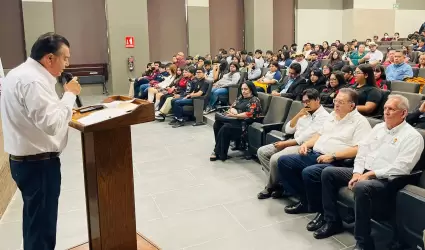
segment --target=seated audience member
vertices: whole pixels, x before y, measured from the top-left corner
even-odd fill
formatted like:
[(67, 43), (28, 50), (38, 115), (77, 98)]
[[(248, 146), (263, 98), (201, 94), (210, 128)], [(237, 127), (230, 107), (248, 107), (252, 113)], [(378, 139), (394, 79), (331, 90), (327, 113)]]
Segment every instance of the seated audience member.
[(248, 52), (246, 50), (242, 50), (241, 53), (241, 60), (246, 62), (247, 64), (249, 60), (249, 62), (250, 62), (254, 60), (253, 57), (249, 56), (248, 57)]
[(400, 36), (398, 32), (395, 32), (393, 37), (392, 40), (394, 41), (398, 41), (399, 40), (399, 36)]
[(294, 64), (291, 64), (288, 70), (287, 76), (283, 79), (283, 82), (279, 85), (277, 90), (273, 90), (271, 94), (274, 96), (278, 96), (287, 97), (294, 99), (295, 99), (296, 95), (295, 91), (298, 87), (304, 80), (300, 73), (301, 71), (301, 65), (297, 63), (292, 63)]
[(374, 74), (377, 87), (384, 90), (389, 90), (388, 86), (388, 82), (386, 79), (385, 70), (383, 66), (379, 64), (374, 67)]
[(204, 57), (206, 61), (212, 61), (212, 59), (211, 54), (206, 54), (205, 57)]
[(345, 61), (346, 59), (347, 61), (350, 56), (352, 51), (351, 50), (350, 46), (347, 44), (345, 44), (344, 47), (343, 53), (341, 57), (343, 61), (344, 60)]
[(376, 125), (368, 135), (358, 144), (358, 152), (355, 159), (354, 168), (336, 167), (330, 167), (323, 170), (321, 178), (322, 200), (324, 210), (325, 224), (314, 233), (314, 237), (318, 239), (326, 238), (343, 231), (342, 222), (338, 210), (337, 200), (339, 188), (347, 186), (354, 193), (355, 207), (355, 226), (354, 235), (357, 242), (355, 249), (362, 249), (371, 250), (375, 249), (374, 242), (371, 236), (371, 217), (378, 212), (383, 213), (388, 210), (388, 203), (396, 194), (393, 189), (389, 189), (387, 178), (392, 175), (408, 175), (419, 160), (424, 147), (423, 136), (415, 129), (404, 121), (408, 111), (409, 104), (407, 99), (400, 95), (390, 95), (385, 105), (384, 122)]
[(224, 75), (228, 73), (229, 71), (229, 66), (226, 59), (221, 59), (218, 63), (214, 63), (213, 68), (213, 72), (214, 82), (216, 82), (222, 79)]
[(266, 57), (264, 62), (263, 67), (267, 68), (269, 67), (271, 62), (272, 62), (273, 52), (271, 50), (267, 50), (269, 51), (266, 51)]
[(424, 30), (425, 32), (425, 21), (420, 27), (418, 32), (419, 34), (423, 33)]
[(256, 67), (256, 65), (255, 61), (252, 60), (248, 65), (247, 68), (247, 79), (250, 81), (254, 81), (260, 78), (262, 73), (261, 69)]
[(359, 60), (363, 58), (366, 54), (365, 50), (365, 46), (364, 44), (360, 44), (357, 51), (353, 51), (349, 57), (346, 59), (348, 60), (350, 65), (355, 65), (355, 66), (359, 65)]
[(264, 67), (264, 63), (265, 63), (263, 58), (262, 56), (262, 52), (263, 54), (262, 50), (258, 49), (255, 52), (254, 59), (256, 64), (256, 68), (259, 68), (260, 69)]
[(228, 150), (230, 145), (230, 141), (232, 140), (236, 141), (241, 139), (242, 133), (242, 125), (240, 121), (249, 118), (257, 118), (262, 112), (260, 100), (257, 96), (256, 87), (252, 82), (246, 82), (242, 84), (241, 83), (239, 91), (240, 95), (232, 105), (229, 111), (227, 111), (226, 116), (230, 118), (237, 118), (233, 121), (226, 123), (222, 121), (216, 120), (213, 127), (215, 139), (215, 147), (213, 152), (210, 157), (211, 162), (219, 159), (223, 161), (228, 160)]
[(320, 69), (321, 67), (321, 62), (318, 58), (317, 52), (313, 51), (310, 54), (310, 60), (308, 66), (306, 70), (303, 74), (303, 77), (306, 78), (310, 78), (311, 74), (312, 71), (316, 69)]
[(357, 82), (355, 82), (354, 72), (353, 68), (351, 66), (347, 65), (340, 70), (344, 73), (344, 78), (346, 82), (346, 84), (353, 85)]
[(370, 50), (363, 58), (359, 59), (359, 63), (364, 63), (366, 62), (374, 66), (375, 65), (382, 62), (383, 60), (383, 54), (381, 51), (377, 50), (377, 44), (373, 42), (370, 42), (369, 45)]
[(330, 57), (330, 61), (328, 65), (332, 67), (334, 71), (335, 70), (341, 70), (345, 63), (341, 58), (341, 56), (339, 52), (337, 51), (333, 51), (335, 52), (331, 52), (329, 56)]
[(322, 73), (320, 69), (314, 69), (311, 73), (310, 77), (303, 82), (299, 85), (300, 90), (295, 90), (295, 96), (296, 94), (295, 100), (302, 100), (302, 93), (307, 89), (316, 89), (320, 94), (326, 87), (326, 79)]
[(236, 54), (236, 50), (234, 48), (230, 48), (228, 52), (229, 52), (228, 56), (224, 59), (226, 59), (228, 64), (232, 63), (232, 61)]
[(374, 70), (372, 66), (368, 64), (362, 64), (357, 67), (354, 74), (356, 80), (356, 84), (351, 86), (355, 90), (357, 91), (358, 95), (357, 109), (361, 114), (370, 116), (375, 115), (378, 110), (378, 107), (382, 99), (382, 95), (381, 90), (377, 87), (375, 79)]
[(174, 120), (168, 124), (173, 125), (173, 128), (184, 126), (183, 111), (184, 106), (193, 106), (193, 99), (191, 98), (203, 96), (208, 92), (209, 83), (205, 79), (205, 69), (201, 68), (197, 69), (192, 71), (192, 74), (194, 71), (196, 75), (194, 80), (190, 82), (190, 89), (189, 86), (184, 97), (175, 98), (171, 101), (171, 105), (174, 117)]
[[(178, 85), (179, 81), (183, 78), (183, 69), (177, 67), (174, 79), (169, 86), (157, 91), (159, 92), (155, 94), (155, 103), (154, 105), (156, 113), (155, 114), (157, 119), (158, 112), (168, 97), (172, 97), (174, 91)], [(172, 65), (175, 66), (175, 65), (176, 64)], [(185, 85), (184, 88), (186, 87)]]
[(325, 81), (327, 87), (329, 84), (329, 80), (330, 76), (333, 71), (333, 70), (332, 66), (328, 65), (324, 65), (322, 70), (323, 74), (324, 78), (325, 76)]
[(326, 107), (334, 107), (333, 99), (334, 101), (334, 99), (337, 95), (340, 89), (345, 87), (346, 83), (344, 77), (344, 73), (340, 71), (333, 71), (329, 79), (329, 84), (325, 89), (324, 88), (320, 94), (320, 103)]
[(373, 40), (376, 44), (379, 40), (379, 37), (376, 35), (373, 36)]
[(322, 43), (323, 49), (323, 51), (318, 57), (319, 60), (326, 59), (328, 59), (330, 52), (331, 52), (329, 44), (327, 41), (325, 41)]
[(420, 39), (419, 37), (418, 44), (418, 45), (413, 47), (413, 49), (414, 51), (425, 52), (425, 37), (421, 37)]
[(386, 72), (387, 80), (392, 81), (396, 80), (401, 81), (408, 77), (413, 77), (413, 72), (412, 67), (408, 64), (404, 62), (404, 54), (400, 51), (396, 51), (394, 55), (394, 63), (390, 65), (386, 68)]
[(324, 168), (334, 166), (338, 166), (342, 160), (355, 157), (359, 142), (369, 134), (371, 127), (367, 119), (358, 112), (356, 108), (357, 94), (354, 90), (347, 88), (342, 88), (334, 100), (335, 104), (335, 108), (318, 132), (300, 146), (299, 150), (299, 154), (295, 154), (282, 156), (278, 159), (278, 174), (284, 188), (288, 188), (291, 194), (299, 197), (299, 202), (286, 206), (284, 210), (289, 214), (297, 214), (311, 212), (319, 214), (306, 226), (309, 231), (314, 231), (320, 228), (323, 224), (323, 213), (321, 183), (321, 174)]
[(190, 66), (188, 67), (192, 66), (195, 66), (193, 60), (194, 62), (194, 58), (192, 56), (188, 56), (187, 58), (186, 56), (186, 66)]
[(415, 109), (415, 110), (407, 115), (406, 122), (413, 126), (418, 128), (425, 129), (425, 101), (422, 101)]
[[(167, 66), (163, 64), (162, 63), (159, 67), (159, 71), (158, 69), (159, 74), (156, 75), (154, 79), (146, 83), (142, 83), (139, 88), (139, 90), (134, 96), (135, 98), (139, 98), (146, 99), (148, 96), (148, 91), (149, 87), (153, 87), (155, 86), (166, 79), (169, 75), (168, 71), (166, 70), (167, 68)], [(145, 82), (143, 79), (139, 82)]]
[(295, 56), (295, 60), (292, 61), (292, 65), (294, 63), (299, 63), (301, 67), (301, 74), (305, 74), (304, 73), (308, 67), (309, 64), (307, 60), (305, 59), (303, 54), (301, 53), (296, 53)]
[[(163, 81), (159, 83), (158, 84), (148, 88), (148, 101), (153, 102), (156, 95), (157, 94), (164, 91), (172, 84), (176, 77), (176, 74), (177, 68), (174, 63), (168, 67), (167, 71), (169, 75), (165, 77)], [(158, 99), (158, 103), (159, 105), (159, 101)]]
[(395, 49), (391, 49), (387, 52), (387, 56), (385, 57), (387, 57), (383, 64), (386, 68), (387, 67), (392, 64), (394, 63), (394, 55), (396, 51)]
[(237, 63), (232, 62), (229, 67), (230, 71), (230, 72), (224, 75), (223, 78), (213, 84), (213, 86), (210, 97), (208, 106), (206, 108), (205, 112), (208, 113), (215, 111), (216, 105), (219, 98), (219, 96), (226, 95), (228, 95), (229, 92), (228, 87), (237, 86), (239, 82), (240, 79), (239, 66)]
[(421, 68), (425, 68), (425, 53), (422, 53), (419, 57), (419, 64), (416, 66), (421, 69)]
[(405, 57), (404, 62), (409, 63), (411, 55), (410, 56), (411, 52), (411, 48), (410, 46), (408, 47), (403, 45), (402, 47), (402, 51)]
[(391, 36), (390, 38), (388, 33), (384, 33), (384, 35), (381, 39), (381, 41), (391, 41), (392, 40)]
[(303, 53), (305, 58), (309, 58), (310, 54), (312, 51), (312, 47), (311, 43), (306, 43), (305, 49), (304, 49)]
[(286, 68), (290, 66), (292, 62), (292, 58), (291, 60), (289, 51), (283, 51), (281, 55), (281, 61), (280, 59), (279, 64), (280, 68)]
[(306, 89), (302, 94), (302, 101), (304, 108), (302, 109), (285, 126), (285, 133), (289, 135), (294, 135), (294, 139), (289, 139), (260, 147), (257, 152), (258, 158), (263, 166), (270, 169), (269, 179), (265, 189), (258, 194), (258, 199), (275, 198), (281, 198), (283, 195), (283, 190), (279, 184), (277, 169), (277, 161), (281, 155), (298, 154), (299, 145), (301, 145), (319, 131), (323, 125), (325, 120), (331, 116), (320, 104), (319, 91), (312, 89)]
[(140, 89), (143, 84), (144, 86), (143, 90), (148, 87), (149, 87), (149, 83), (150, 81), (155, 79), (159, 73), (159, 68), (161, 64), (161, 62), (159, 61), (155, 61), (151, 67), (150, 71), (148, 70), (146, 71), (144, 76), (140, 77), (134, 81), (134, 96), (135, 98), (139, 98), (141, 97), (140, 93)]
[(277, 61), (273, 61), (275, 62), (271, 62), (269, 67), (270, 69), (265, 75), (256, 81), (254, 81), (254, 83), (257, 87), (257, 92), (268, 92), (269, 94), (270, 85), (276, 84), (280, 81), (282, 77), (281, 73), (279, 69), (279, 66)]
[(183, 52), (178, 52), (176, 56), (177, 61), (175, 62), (177, 63), (175, 63), (178, 68), (184, 68), (186, 66), (186, 62), (184, 56), (185, 56)]
[(159, 106), (160, 110), (155, 114), (155, 119), (159, 121), (164, 121), (166, 116), (171, 110), (172, 107), (170, 102), (174, 99), (178, 99), (185, 96), (187, 93), (185, 92), (190, 92), (191, 81), (193, 81), (196, 70), (194, 67), (186, 67), (183, 71), (183, 76), (167, 91), (168, 93), (162, 96), (160, 100)]
[(246, 62), (242, 60), (239, 60), (239, 72), (242, 73), (247, 73), (248, 68)]
[(212, 62), (209, 60), (205, 60), (204, 64), (205, 72), (205, 76), (206, 80), (213, 82), (214, 80), (214, 73), (212, 67)]

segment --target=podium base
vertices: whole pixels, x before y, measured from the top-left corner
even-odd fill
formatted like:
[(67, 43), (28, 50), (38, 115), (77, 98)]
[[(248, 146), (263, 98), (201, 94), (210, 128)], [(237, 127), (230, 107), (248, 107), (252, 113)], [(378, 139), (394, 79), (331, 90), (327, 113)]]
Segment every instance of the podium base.
[[(138, 233), (136, 234), (137, 242), (137, 249), (135, 250), (159, 250), (161, 249), (144, 236)], [(86, 243), (79, 245), (69, 249), (70, 250), (90, 250), (89, 243)]]

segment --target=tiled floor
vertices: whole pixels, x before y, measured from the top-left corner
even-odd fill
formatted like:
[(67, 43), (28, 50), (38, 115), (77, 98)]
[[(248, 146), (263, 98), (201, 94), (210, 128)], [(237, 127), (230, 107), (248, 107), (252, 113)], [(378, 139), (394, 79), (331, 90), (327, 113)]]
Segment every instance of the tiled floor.
[[(299, 250), (304, 249), (327, 250), (348, 248), (355, 243), (351, 234), (345, 233), (329, 239), (317, 240), (305, 229), (308, 220), (307, 215), (289, 215), (282, 212), (287, 200), (256, 200), (256, 194), (263, 188), (266, 178), (258, 163), (238, 158), (233, 158), (225, 162), (212, 162), (208, 159), (213, 147), (212, 130), (210, 126), (193, 127), (189, 125), (175, 130), (165, 123), (152, 122), (135, 126), (132, 129), (137, 225), (137, 229), (164, 249), (222, 250), (253, 249), (259, 250), (274, 249), (288, 249)], [(63, 180), (59, 211), (57, 242), (57, 249), (66, 249), (87, 240), (87, 235), (84, 190), (80, 136), (78, 132), (70, 129), (69, 144), (62, 156), (62, 176)], [(22, 249), (21, 216), (22, 201), (18, 192), (0, 222), (0, 250), (10, 250)], [(87, 104), (99, 101), (99, 97), (84, 100)]]

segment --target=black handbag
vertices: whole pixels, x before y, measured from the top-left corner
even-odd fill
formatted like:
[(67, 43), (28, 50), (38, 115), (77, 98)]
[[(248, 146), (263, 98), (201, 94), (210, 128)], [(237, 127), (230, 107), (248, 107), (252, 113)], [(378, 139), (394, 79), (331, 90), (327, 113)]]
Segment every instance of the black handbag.
[(238, 119), (234, 117), (228, 117), (225, 112), (216, 112), (215, 115), (215, 121), (218, 121), (224, 123), (229, 123), (234, 125), (241, 126), (243, 119)]

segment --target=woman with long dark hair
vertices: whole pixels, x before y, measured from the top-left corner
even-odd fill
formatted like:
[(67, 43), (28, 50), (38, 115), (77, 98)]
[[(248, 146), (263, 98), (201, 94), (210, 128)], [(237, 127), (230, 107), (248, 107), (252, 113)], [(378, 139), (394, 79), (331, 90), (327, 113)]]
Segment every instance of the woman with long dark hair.
[(338, 94), (339, 90), (340, 89), (346, 86), (346, 82), (344, 77), (344, 73), (340, 71), (334, 71), (330, 76), (329, 80), (329, 84), (320, 94), (320, 103), (324, 105), (326, 107), (333, 107), (333, 100), (336, 96)]
[(214, 129), (215, 142), (216, 142), (214, 150), (210, 157), (211, 162), (218, 159), (225, 161), (228, 157), (228, 149), (232, 140), (237, 141), (241, 139), (242, 133), (242, 125), (241, 121), (248, 118), (255, 119), (261, 114), (262, 110), (260, 100), (257, 96), (256, 86), (251, 82), (242, 83), (239, 89), (239, 96), (228, 111), (225, 114), (229, 121), (220, 120), (216, 120), (213, 127)]
[(377, 87), (384, 90), (388, 90), (389, 89), (388, 85), (388, 81), (386, 80), (386, 76), (384, 67), (381, 65), (379, 64), (374, 67), (374, 75)]
[(378, 111), (378, 107), (380, 103), (382, 98), (382, 94), (380, 90), (377, 86), (374, 74), (374, 68), (369, 64), (362, 64), (357, 67), (354, 73), (356, 83), (351, 87), (356, 90), (359, 94), (358, 98), (358, 102), (357, 109), (361, 114), (366, 115), (374, 115)]

